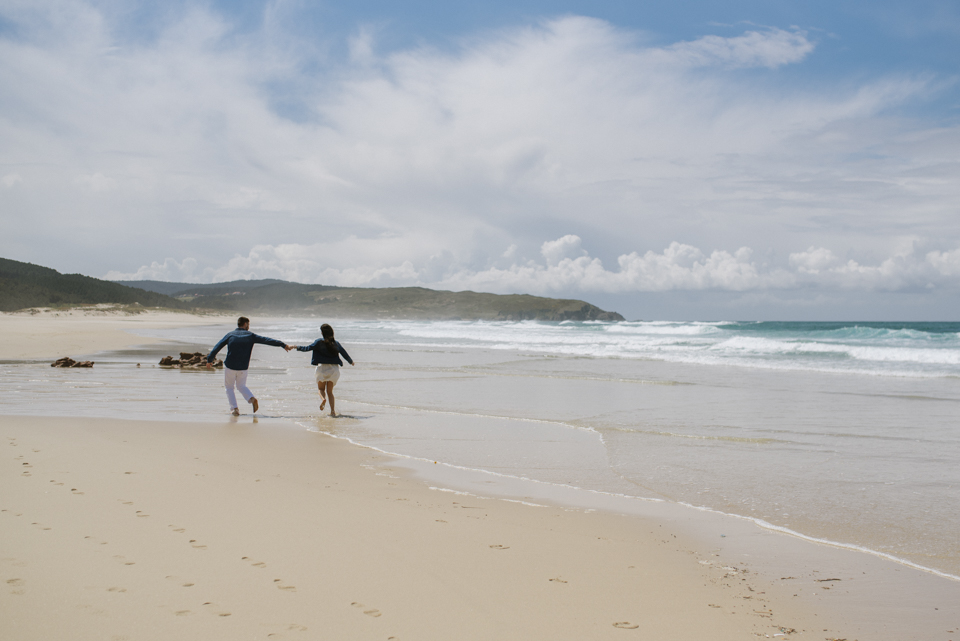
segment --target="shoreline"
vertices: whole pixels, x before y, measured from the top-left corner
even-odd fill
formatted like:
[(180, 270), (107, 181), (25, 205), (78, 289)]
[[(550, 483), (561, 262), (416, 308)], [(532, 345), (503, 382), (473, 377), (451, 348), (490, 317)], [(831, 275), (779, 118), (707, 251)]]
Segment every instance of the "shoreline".
[[(349, 438), (324, 432), (319, 432), (333, 438), (343, 440), (353, 446), (372, 450), (380, 454), (398, 459), (396, 465), (407, 468), (427, 483), (436, 478), (440, 482), (461, 488), (482, 485), (486, 495), (476, 494), (476, 498), (498, 498), (509, 500), (534, 499), (585, 510), (600, 509), (620, 514), (643, 513), (648, 511), (632, 509), (630, 504), (653, 504), (662, 503), (724, 519), (744, 522), (761, 530), (810, 544), (873, 557), (883, 562), (891, 563), (945, 580), (960, 583), (960, 577), (932, 567), (924, 566), (904, 558), (855, 544), (820, 538), (770, 523), (759, 518), (720, 510), (710, 507), (679, 501), (614, 493), (499, 473), (488, 470), (432, 461), (425, 458), (402, 454), (357, 442)], [(432, 473), (437, 465), (449, 469), (451, 474)], [(575, 495), (597, 496), (596, 502), (575, 498)], [(475, 477), (472, 481), (457, 479), (459, 475)], [(481, 480), (485, 476), (497, 477), (495, 481)], [(531, 492), (530, 487), (541, 488)], [(621, 507), (614, 507), (619, 502)]]
[(790, 633), (794, 638), (820, 638), (801, 632), (815, 617), (748, 570), (724, 567), (692, 548), (681, 529), (631, 516), (469, 497), (433, 489), (404, 473), (391, 458), (322, 435), (284, 427), (281, 422), (201, 424), (0, 416), (0, 428), (9, 454), (1, 468), (5, 488), (0, 523), (9, 550), (0, 564), (0, 576), (8, 588), (0, 597), (4, 626), (15, 638), (90, 638), (107, 633), (166, 639), (172, 634), (200, 634), (210, 639), (233, 638), (244, 628), (282, 634), (292, 629), (335, 631), (350, 638), (620, 638), (626, 628), (673, 639), (729, 639)]
[[(401, 460), (283, 420), (255, 419), (204, 423), (0, 416), (0, 434), (7, 453), (0, 467), (4, 490), (0, 499), (0, 539), (6, 542), (0, 575), (8, 590), (0, 594), (0, 627), (19, 639), (100, 638), (107, 633), (159, 639), (182, 634), (229, 640), (253, 626), (279, 636), (293, 629), (336, 631), (349, 638), (615, 638), (630, 628), (662, 639), (741, 638), (923, 640), (956, 638), (960, 585), (880, 559), (829, 546), (819, 546), (724, 515), (706, 514), (682, 505), (613, 497), (595, 510), (564, 504), (562, 498), (520, 493), (511, 497), (464, 491), (462, 482), (438, 482)], [(423, 602), (442, 604), (437, 610), (422, 607)]]
[[(104, 434), (110, 434), (107, 443), (112, 446), (133, 440), (127, 449), (138, 447), (144, 458), (177, 472), (193, 464), (182, 450), (192, 441), (191, 431), (203, 433), (208, 441), (216, 441), (217, 447), (201, 441), (207, 458), (219, 458), (218, 472), (239, 460), (251, 470), (261, 471), (266, 459), (271, 465), (278, 464), (273, 454), (263, 455), (283, 443), (289, 456), (303, 456), (290, 442), (314, 448), (310, 441), (300, 440), (305, 433), (307, 439), (340, 442), (337, 446), (329, 445), (310, 450), (327, 466), (333, 483), (353, 485), (383, 482), (378, 491), (393, 491), (399, 483), (407, 494), (395, 500), (403, 502), (411, 501), (428, 512), (438, 504), (437, 494), (450, 498), (440, 520), (452, 510), (460, 510), (467, 499), (482, 503), (487, 510), (499, 514), (493, 518), (509, 519), (486, 531), (500, 538), (518, 533), (517, 528), (539, 528), (537, 517), (525, 513), (551, 510), (552, 518), (561, 519), (570, 530), (581, 531), (587, 521), (602, 520), (602, 529), (594, 531), (601, 539), (612, 538), (604, 535), (617, 532), (621, 543), (620, 554), (653, 562), (663, 551), (660, 537), (644, 538), (642, 532), (666, 527), (669, 531), (668, 541), (679, 544), (678, 554), (670, 556), (672, 565), (663, 569), (657, 584), (639, 586), (604, 582), (597, 577), (592, 589), (614, 601), (622, 598), (621, 592), (633, 586), (639, 590), (635, 596), (670, 590), (676, 603), (662, 605), (666, 617), (674, 620), (658, 622), (644, 618), (640, 629), (652, 633), (663, 625), (662, 638), (742, 638), (743, 634), (792, 638), (853, 638), (857, 635), (877, 639), (942, 639), (950, 641), (959, 636), (951, 632), (960, 626), (956, 604), (960, 602), (960, 586), (954, 581), (902, 566), (892, 561), (863, 554), (852, 554), (854, 550), (839, 548), (773, 530), (762, 531), (754, 520), (734, 526), (732, 520), (749, 518), (707, 512), (703, 509), (678, 503), (655, 503), (611, 495), (604, 498), (606, 505), (597, 507), (597, 512), (556, 495), (563, 487), (551, 486), (545, 496), (530, 491), (530, 483), (515, 483), (515, 477), (507, 477), (506, 487), (497, 487), (475, 473), (471, 479), (470, 469), (452, 469), (457, 466), (436, 466), (425, 460), (419, 462), (378, 452), (371, 446), (353, 443), (336, 435), (291, 428), (297, 423), (289, 419), (259, 419), (246, 415), (239, 421), (216, 420), (211, 422), (126, 420), (92, 418), (76, 419), (27, 416), (1, 416), (0, 425), (8, 440), (10, 425), (41, 424), (40, 431), (47, 430), (60, 435), (44, 444), (44, 448), (89, 449), (91, 445), (84, 439), (77, 440), (63, 425), (82, 423), (87, 436), (94, 436), (103, 441)], [(488, 636), (479, 635), (474, 638), (487, 638), (491, 635), (506, 638), (541, 638), (534, 620), (545, 616), (564, 617), (574, 612), (586, 618), (604, 609), (594, 601), (589, 601), (596, 610), (581, 610), (578, 602), (565, 602), (565, 608), (549, 610), (553, 606), (538, 602), (536, 610), (526, 618), (518, 613), (509, 628), (486, 628)], [(707, 617), (685, 622), (681, 621), (696, 604), (689, 593), (701, 585), (721, 588), (720, 596), (712, 595), (708, 608), (730, 615), (725, 623)], [(301, 476), (300, 482), (287, 488), (290, 494), (306, 501), (312, 491), (309, 476), (315, 473), (316, 461), (301, 461), (300, 466), (277, 465), (280, 474), (294, 473)], [(123, 328), (130, 328), (129, 324), (114, 325), (103, 339), (119, 342), (102, 349), (119, 349), (135, 344), (148, 344), (157, 341), (127, 333)], [(356, 506), (338, 504), (338, 509), (367, 511), (364, 523), (376, 522), (384, 496), (355, 496)], [(105, 463), (103, 458), (94, 456), (90, 462), (82, 462), (72, 450), (60, 458), (62, 464), (76, 470), (77, 474), (97, 474), (96, 465)], [(486, 591), (497, 591), (501, 586), (486, 579), (485, 590), (473, 596), (474, 604), (481, 604), (490, 611), (512, 607), (487, 595)], [(414, 582), (436, 579), (437, 570), (428, 563), (430, 550), (420, 549), (415, 553), (422, 556), (423, 569), (408, 568)], [(422, 548), (421, 531), (413, 533), (393, 533), (400, 539), (381, 541), (378, 545), (395, 548), (401, 543), (411, 549)], [(260, 447), (237, 450), (238, 459), (229, 460), (218, 452), (225, 445), (232, 447), (233, 439), (248, 439), (256, 437)], [(579, 630), (580, 637), (604, 637), (603, 625), (610, 626), (610, 634), (625, 634), (621, 628), (614, 628), (612, 624), (626, 622), (633, 626), (637, 621), (617, 620)], [(453, 613), (432, 613), (446, 628), (443, 636), (473, 637), (456, 628)], [(95, 512), (69, 514), (73, 520), (62, 527), (74, 527), (80, 522), (94, 522), (103, 517), (107, 504), (102, 504)], [(551, 562), (566, 562), (572, 548), (580, 555), (581, 549), (569, 540), (559, 543)], [(527, 585), (529, 566), (501, 568), (518, 585)], [(480, 557), (457, 557), (458, 550), (447, 551), (456, 558), (458, 567), (479, 568), (488, 561)], [(363, 627), (356, 627), (344, 615), (342, 632), (354, 638), (367, 638)], [(434, 638), (415, 617), (404, 620), (418, 638)], [(228, 496), (232, 489), (228, 485), (203, 488), (226, 502), (238, 500)], [(11, 613), (20, 616), (18, 603), (5, 596), (0, 611), (5, 612), (4, 619), (10, 620)], [(233, 317), (203, 317), (186, 325), (205, 325), (232, 322)], [(691, 579), (688, 558), (694, 558), (699, 569), (705, 571), (695, 581), (672, 585), (676, 581)], [(2, 579), (12, 586), (11, 596), (24, 596), (10, 580), (27, 580), (19, 576), (7, 577), (9, 567), (3, 567)], [(752, 614), (743, 606), (759, 602), (760, 594), (771, 612), (754, 610)], [(146, 591), (158, 589), (163, 584), (143, 577), (139, 589)], [(237, 528), (260, 527), (251, 515), (247, 520), (232, 521)], [(183, 507), (196, 517), (198, 497), (191, 497)], [(752, 616), (747, 626), (740, 620), (731, 629), (730, 622), (736, 613)], [(301, 537), (284, 538), (284, 543), (299, 549), (305, 544)], [(150, 445), (176, 451), (174, 455), (161, 456), (151, 451)], [(176, 497), (158, 490), (153, 497), (167, 504)], [(181, 318), (154, 318), (149, 323), (173, 323), (167, 327), (174, 327)], [(257, 503), (261, 511), (269, 513), (277, 508), (270, 501)], [(13, 437), (19, 441), (16, 453), (22, 455), (27, 438), (21, 434)], [(364, 567), (366, 550), (357, 552), (351, 560)], [(127, 613), (114, 613), (117, 620), (133, 626), (133, 621)], [(569, 626), (564, 625), (554, 630), (552, 636), (566, 638)], [(292, 508), (291, 498), (278, 495), (272, 500)], [(142, 613), (157, 606), (141, 600), (136, 607)], [(555, 528), (540, 529), (538, 537), (561, 536), (554, 533)], [(155, 624), (173, 634), (170, 622), (157, 619)], [(447, 583), (463, 580), (463, 573), (446, 576)], [(598, 559), (587, 554), (581, 561), (587, 565), (598, 563)], [(457, 542), (441, 538), (437, 544), (446, 549)], [(203, 628), (208, 638), (219, 638), (217, 630)], [(53, 317), (51, 327), (63, 327), (63, 318)], [(503, 551), (504, 543), (489, 544), (488, 549)], [(549, 583), (561, 583), (552, 578), (560, 578), (569, 583), (570, 579), (563, 574), (549, 579)], [(217, 543), (230, 544), (229, 535), (221, 531), (222, 539)], [(506, 511), (485, 507), (491, 505), (512, 506)], [(15, 460), (7, 471), (23, 471)], [(30, 478), (39, 472), (36, 462), (30, 461), (32, 468)], [(206, 522), (204, 527), (215, 529), (222, 526), (215, 522)], [(397, 523), (386, 518), (384, 523), (389, 531)], [(173, 558), (169, 556), (153, 559), (154, 565)], [(2, 526), (7, 533), (0, 539), (12, 541), (8, 527)], [(109, 602), (89, 606), (109, 610)], [(98, 491), (108, 494), (110, 489), (109, 484), (100, 486)], [(539, 537), (529, 540), (530, 549), (537, 547)], [(209, 437), (209, 431), (219, 429), (222, 433), (217, 437)], [(529, 584), (535, 595), (541, 595), (537, 584)], [(49, 577), (51, 581), (63, 581), (54, 571)], [(295, 559), (284, 558), (282, 562), (295, 567)], [(5, 487), (13, 487), (12, 473), (5, 482)], [(735, 590), (737, 584), (746, 584), (750, 590)], [(359, 530), (353, 533), (362, 538), (368, 536), (367, 532)], [(232, 593), (235, 600), (247, 598), (242, 593)], [(145, 434), (152, 425), (160, 434)], [(109, 326), (112, 319), (93, 319)], [(470, 530), (458, 531), (458, 536), (470, 536)], [(69, 320), (71, 329), (79, 326), (76, 319)], [(516, 599), (528, 598), (526, 593), (516, 593)], [(135, 539), (128, 539), (125, 545), (136, 546)], [(330, 451), (336, 451), (335, 460), (328, 460)], [(472, 625), (484, 627), (484, 621), (476, 620)], [(447, 467), (451, 468), (452, 475), (441, 474)], [(46, 500), (37, 493), (32, 498), (38, 501)], [(68, 624), (79, 624), (80, 620), (73, 617)], [(943, 599), (943, 581), (946, 585), (947, 598)], [(194, 473), (212, 475), (211, 469)], [(578, 572), (589, 573), (589, 568), (579, 567)], [(206, 576), (205, 581), (216, 582), (216, 577)], [(12, 494), (4, 490), (4, 503)], [(792, 592), (800, 582), (804, 584), (798, 592)], [(300, 582), (311, 586), (309, 576)], [(96, 335), (95, 329), (80, 335)], [(29, 540), (17, 539), (30, 548)], [(322, 586), (312, 585), (311, 590), (322, 590)], [(116, 520), (118, 531), (126, 528)], [(81, 556), (86, 553), (75, 547), (75, 552)], [(45, 486), (42, 494), (47, 494), (52, 488)], [(392, 559), (381, 558), (388, 567)], [(591, 599), (584, 593), (578, 593), (580, 598)], [(110, 600), (117, 594), (100, 596)], [(157, 476), (158, 482), (163, 486), (163, 476)], [(178, 435), (183, 442), (176, 442), (173, 435)], [(374, 576), (374, 569), (368, 569), (370, 578)], [(464, 524), (476, 525), (473, 518)], [(200, 611), (190, 610), (189, 618)], [(718, 536), (722, 538), (722, 545), (718, 548)], [(778, 624), (773, 627), (763, 627), (773, 622)], [(44, 609), (38, 605), (36, 616)], [(575, 493), (592, 490), (570, 490)], [(90, 638), (96, 637), (91, 627)], [(468, 616), (462, 610), (458, 616)], [(832, 637), (824, 636), (828, 629)], [(33, 525), (41, 522), (35, 517)], [(668, 609), (678, 604), (679, 609)], [(793, 630), (789, 635), (782, 630)], [(222, 638), (231, 638), (229, 632)]]

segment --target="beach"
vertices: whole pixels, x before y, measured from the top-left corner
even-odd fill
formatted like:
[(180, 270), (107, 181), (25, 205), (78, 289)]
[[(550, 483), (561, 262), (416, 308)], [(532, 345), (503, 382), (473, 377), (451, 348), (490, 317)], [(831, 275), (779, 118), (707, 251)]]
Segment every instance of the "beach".
[(147, 343), (150, 339), (129, 333), (137, 328), (162, 328), (204, 325), (219, 321), (225, 322), (228, 317), (222, 316), (139, 309), (114, 305), (92, 305), (85, 309), (56, 309), (46, 308), (26, 310), (14, 313), (0, 313), (0, 330), (9, 338), (0, 344), (0, 359), (11, 360), (55, 357), (71, 353), (93, 353), (105, 350), (115, 350)]
[[(764, 638), (845, 639), (956, 639), (960, 616), (960, 584), (947, 572), (922, 569), (867, 551), (820, 543), (723, 510), (695, 506), (659, 486), (641, 496), (634, 477), (614, 479), (610, 435), (597, 436), (598, 413), (645, 391), (690, 391), (693, 383), (657, 377), (630, 382), (622, 371), (613, 387), (592, 373), (596, 359), (571, 360), (578, 375), (570, 387), (562, 366), (550, 359), (549, 380), (541, 370), (544, 357), (449, 346), (377, 343), (340, 328), (337, 335), (359, 364), (346, 370), (337, 389), (341, 420), (319, 415), (308, 362), (292, 366), (283, 351), (257, 347), (250, 382), (264, 408), (229, 420), (218, 373), (161, 370), (150, 357), (209, 345), (230, 326), (193, 317), (149, 319), (148, 314), (130, 334), (115, 318), (53, 317), (45, 341), (25, 333), (16, 354), (5, 353), (0, 428), (4, 450), (0, 526), (2, 544), (0, 616), (4, 637), (22, 639), (300, 638), (413, 639), (729, 639)], [(253, 330), (303, 344), (309, 330), (288, 320), (255, 322)], [(90, 371), (56, 371), (43, 358), (98, 356)], [(34, 329), (1, 320), (9, 336)]]

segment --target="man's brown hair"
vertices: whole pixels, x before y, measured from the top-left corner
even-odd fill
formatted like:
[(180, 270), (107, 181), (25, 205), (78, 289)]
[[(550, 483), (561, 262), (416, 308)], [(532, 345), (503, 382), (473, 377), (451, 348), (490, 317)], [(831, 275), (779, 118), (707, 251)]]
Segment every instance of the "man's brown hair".
[(249, 319), (243, 316), (242, 316), (238, 318), (237, 327), (241, 327), (246, 324), (249, 324)]

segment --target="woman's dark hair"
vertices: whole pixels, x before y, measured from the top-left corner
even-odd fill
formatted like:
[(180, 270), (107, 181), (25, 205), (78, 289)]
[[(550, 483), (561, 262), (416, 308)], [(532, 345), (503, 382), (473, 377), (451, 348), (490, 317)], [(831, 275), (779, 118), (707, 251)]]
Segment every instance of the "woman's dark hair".
[(338, 352), (335, 340), (334, 339), (334, 329), (328, 324), (323, 324), (321, 327), (321, 333), (324, 339), (324, 342), (328, 350), (331, 355), (336, 355)]

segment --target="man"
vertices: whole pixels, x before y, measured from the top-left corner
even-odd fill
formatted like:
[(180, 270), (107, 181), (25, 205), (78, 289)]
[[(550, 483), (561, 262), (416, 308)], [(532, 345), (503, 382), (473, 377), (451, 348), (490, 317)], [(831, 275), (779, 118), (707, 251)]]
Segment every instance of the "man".
[(212, 368), (212, 363), (219, 351), (226, 345), (228, 350), (224, 363), (224, 381), (227, 397), (231, 407), (231, 414), (239, 417), (239, 411), (234, 389), (239, 390), (244, 399), (253, 406), (253, 411), (257, 413), (259, 406), (258, 402), (246, 385), (247, 372), (253, 347), (257, 343), (280, 347), (288, 351), (294, 348), (278, 340), (260, 336), (249, 331), (249, 319), (241, 316), (238, 320), (238, 328), (225, 335), (207, 356), (207, 369)]

